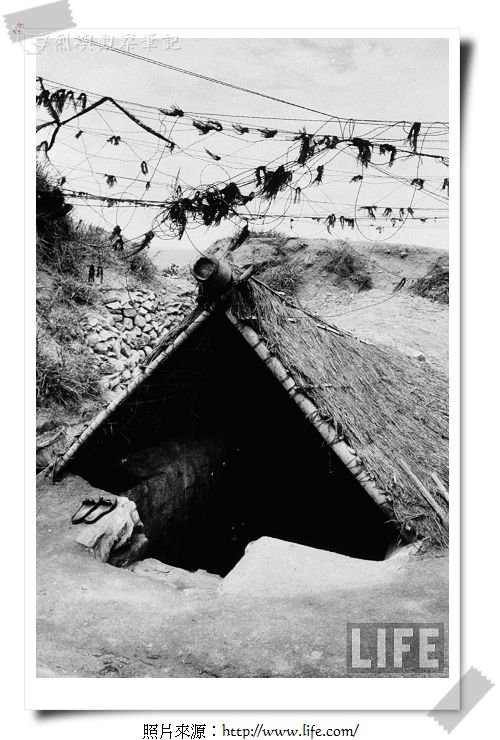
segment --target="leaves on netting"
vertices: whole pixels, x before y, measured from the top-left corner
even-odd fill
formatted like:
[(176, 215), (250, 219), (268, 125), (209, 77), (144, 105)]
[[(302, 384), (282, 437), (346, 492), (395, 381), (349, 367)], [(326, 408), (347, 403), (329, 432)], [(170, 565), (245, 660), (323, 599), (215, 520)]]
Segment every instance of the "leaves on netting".
[(354, 137), (349, 142), (358, 149), (357, 159), (363, 167), (367, 167), (371, 160), (373, 144), (369, 141), (358, 137)]
[(168, 222), (172, 232), (181, 238), (185, 231), (189, 219), (200, 221), (207, 226), (218, 225), (232, 214), (237, 216), (236, 206), (246, 203), (254, 197), (253, 191), (248, 195), (243, 195), (236, 183), (230, 182), (221, 189), (214, 185), (208, 187), (203, 191), (196, 191), (193, 197), (185, 197), (178, 186), (176, 192), (177, 198), (167, 206), (161, 214), (161, 223)]
[(314, 152), (315, 148), (314, 138), (313, 135), (307, 133), (304, 128), (304, 131), (297, 135), (294, 140), (300, 140), (300, 148), (299, 155), (296, 162), (300, 165), (304, 165), (308, 158), (312, 156)]
[(77, 98), (76, 102), (79, 103), (82, 110), (85, 110), (87, 105), (87, 97), (86, 95), (83, 91)]
[(213, 120), (202, 121), (196, 120), (192, 121), (193, 126), (199, 130), (201, 135), (206, 135), (211, 131), (215, 131), (220, 132), (223, 128), (220, 122)]
[(135, 256), (149, 247), (150, 244), (155, 235), (154, 231), (150, 230), (144, 236), (140, 243), (126, 254), (126, 258), (129, 258)]
[(331, 135), (327, 135), (319, 137), (314, 137), (314, 143), (318, 146), (323, 147), (326, 149), (335, 149), (340, 141), (339, 137)]
[(342, 228), (347, 227), (354, 229), (355, 225), (355, 219), (341, 215), (339, 219), (339, 222)]
[(210, 132), (211, 128), (201, 121), (193, 120), (192, 125), (199, 130), (202, 135), (206, 135)]
[(65, 106), (66, 100), (66, 89), (60, 88), (52, 93), (50, 96), (50, 101), (58, 114), (60, 116)]
[[(240, 135), (252, 133), (253, 142), (257, 144), (256, 134), (269, 139), (279, 137), (299, 143), (295, 162), (287, 155), (285, 164), (271, 164), (258, 166), (254, 171), (257, 188), (249, 194), (242, 194), (236, 182), (209, 186), (195, 192), (194, 188), (186, 188), (184, 194), (178, 185), (173, 191), (175, 197), (166, 201), (155, 220), (159, 227), (164, 223), (164, 233), (173, 233), (180, 237), (190, 223), (197, 225), (218, 225), (223, 220), (235, 216), (240, 220), (243, 214), (237, 208), (256, 197), (270, 202), (289, 187), (290, 191), (285, 204), (282, 218), (286, 217), (291, 202), (298, 204), (305, 198), (301, 186), (293, 187), (294, 172), (299, 178), (298, 167), (306, 167), (308, 185), (322, 185), (325, 175), (325, 165), (317, 165), (317, 159), (326, 149), (334, 149), (342, 142), (351, 156), (355, 147), (360, 172), (371, 163), (374, 152), (378, 150), (381, 156), (387, 156), (389, 168), (396, 161), (398, 150), (393, 144), (379, 142), (384, 134), (373, 134), (373, 141), (354, 136), (356, 121), (348, 122), (341, 138), (331, 135), (319, 135), (307, 133), (306, 129), (296, 134), (265, 127), (247, 126), (228, 120), (224, 125), (215, 119), (205, 120), (192, 119), (189, 113), (186, 124), (191, 123), (201, 135), (231, 130)], [(52, 125), (51, 135), (37, 146), (37, 151), (50, 151), (58, 132), (66, 123), (109, 101), (144, 130), (167, 142), (171, 152), (176, 146), (160, 132), (153, 129), (111, 98), (102, 98), (87, 106), (87, 96), (82, 91), (75, 100), (77, 93), (60, 87), (49, 94), (39, 79), (41, 90), (36, 99), (37, 105), (46, 107), (51, 118), (36, 129)], [(422, 152), (418, 152), (422, 124), (414, 122), (406, 138), (412, 150), (406, 145), (398, 151), (406, 155), (427, 156)], [(380, 213), (394, 225), (414, 216), (412, 207), (399, 209), (399, 219), (394, 216), (398, 209), (380, 206)], [(328, 232), (336, 226), (354, 229), (356, 218), (331, 214), (326, 219)], [(82, 197), (100, 198), (103, 204), (111, 207), (124, 203), (132, 205), (134, 198), (98, 196), (83, 192)], [(169, 108), (159, 110), (163, 115), (180, 118), (186, 115), (179, 106), (173, 105)], [(423, 190), (425, 180), (419, 177), (411, 178), (405, 180), (418, 190)], [(65, 105), (71, 104), (80, 110), (61, 120)], [(377, 206), (361, 206), (369, 218), (376, 219)], [(106, 183), (110, 189), (117, 184), (117, 176), (104, 174)], [(116, 147), (123, 139), (113, 133), (106, 141)], [(216, 162), (226, 158), (205, 148), (206, 154)], [(437, 187), (449, 194), (449, 179), (445, 177)], [(147, 192), (151, 187), (152, 181), (137, 177), (136, 181), (143, 184)], [(352, 183), (362, 183), (363, 173), (345, 179)], [(149, 175), (148, 162), (142, 160), (140, 167), (142, 175)], [(247, 221), (241, 232), (233, 238), (234, 242), (249, 229)], [(318, 217), (307, 215), (300, 218), (314, 218), (319, 222), (325, 219), (325, 213)], [(57, 183), (62, 187), (67, 180), (62, 176)], [(146, 201), (144, 205), (155, 207), (156, 201)], [(159, 118), (161, 129), (165, 129), (165, 120)], [(84, 130), (78, 130), (74, 139), (80, 138)], [(203, 150), (203, 143), (199, 141), (198, 153)], [(308, 164), (313, 156), (314, 167)], [(379, 232), (383, 228), (372, 224)], [(243, 184), (248, 185), (248, 180), (242, 179)], [(438, 160), (438, 155), (428, 154)], [(250, 221), (255, 214), (249, 214)]]
[(277, 195), (280, 192), (288, 186), (292, 179), (293, 173), (286, 170), (284, 165), (280, 165), (275, 171), (265, 169), (264, 179), (262, 185), (262, 197), (268, 200), (273, 200)]
[(233, 182), (229, 182), (221, 191), (221, 195), (227, 202), (232, 203), (237, 203), (242, 199), (242, 195), (239, 188), (237, 184)]
[(239, 134), (242, 135), (248, 133), (249, 133), (249, 128), (238, 123), (233, 123), (232, 126), (235, 131)]
[(255, 175), (256, 181), (258, 186), (262, 185), (264, 177), (265, 177), (266, 173), (266, 167), (262, 165), (258, 167), (257, 167), (255, 171)]
[(316, 171), (316, 175), (313, 181), (313, 184), (321, 184), (323, 180), (324, 169), (324, 165), (319, 165)]
[(232, 251), (236, 249), (244, 243), (248, 239), (249, 235), (249, 226), (247, 221), (243, 227), (240, 231), (231, 241), (228, 251)]
[(394, 163), (397, 151), (396, 147), (392, 145), (388, 144), (381, 144), (379, 147), (379, 153), (383, 156), (390, 153), (390, 158), (388, 164), (389, 167), (392, 167), (393, 163)]
[(181, 200), (171, 203), (165, 210), (163, 214), (163, 221), (168, 220), (173, 228), (175, 234), (176, 234), (180, 240), (184, 234), (187, 224), (187, 214), (192, 204), (189, 200), (186, 204), (187, 199), (181, 199)]
[(418, 151), (417, 150), (418, 138), (420, 132), (421, 126), (421, 122), (414, 122), (412, 126), (408, 135), (407, 139), (414, 152)]
[(332, 229), (336, 226), (335, 225), (337, 219), (335, 214), (331, 214), (327, 217), (326, 221), (327, 229), (330, 234)]
[(363, 206), (362, 205), (361, 210), (366, 210), (367, 214), (370, 218), (375, 219), (376, 217), (377, 206), (373, 205), (374, 206)]
[(278, 132), (277, 129), (272, 129), (265, 128), (261, 129), (257, 129), (257, 130), (263, 137), (264, 138), (271, 138), (275, 137)]
[(36, 97), (36, 104), (37, 106), (41, 106), (48, 107), (48, 104), (50, 100), (50, 94), (48, 90), (44, 89), (42, 89), (40, 93)]
[(175, 117), (179, 117), (179, 118), (184, 116), (184, 112), (181, 108), (174, 104), (168, 109), (160, 109), (160, 112), (167, 116)]

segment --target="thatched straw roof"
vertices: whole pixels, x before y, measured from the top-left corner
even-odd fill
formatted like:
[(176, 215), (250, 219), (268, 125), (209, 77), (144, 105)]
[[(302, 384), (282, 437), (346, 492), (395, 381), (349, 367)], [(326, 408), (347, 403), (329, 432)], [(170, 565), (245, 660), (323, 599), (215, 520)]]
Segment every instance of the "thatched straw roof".
[(296, 388), (313, 404), (322, 424), (332, 429), (335, 438), (346, 443), (360, 461), (369, 486), (375, 487), (387, 503), (403, 533), (421, 539), (428, 546), (445, 546), (448, 540), (447, 523), (426, 500), (414, 477), (415, 475), (443, 510), (448, 508), (431, 474), (436, 474), (447, 487), (448, 483), (448, 386), (446, 378), (428, 366), (393, 349), (361, 341), (344, 331), (306, 314), (257, 280), (251, 279), (239, 284), (213, 305), (197, 308), (159, 343), (145, 366), (143, 379), (135, 379), (126, 391), (95, 419), (61, 459), (61, 466), (65, 465), (83, 443), (159, 366), (163, 364), (190, 333), (202, 330), (207, 317), (216, 312), (229, 319), (244, 334), (245, 328), (253, 331), (293, 380)]
[(387, 347), (366, 343), (335, 327), (331, 328), (295, 308), (252, 279), (238, 289), (230, 310), (259, 334), (270, 351), (290, 373), (303, 393), (311, 399), (324, 419), (328, 421), (356, 452), (382, 492), (386, 492), (392, 500), (395, 518), (404, 525), (409, 524), (417, 535), (431, 544), (446, 544), (447, 533), (432, 508), (426, 502), (414, 481), (404, 469), (404, 462), (439, 502), (444, 504), (431, 475), (433, 471), (448, 486), (448, 384), (446, 378), (423, 363)]

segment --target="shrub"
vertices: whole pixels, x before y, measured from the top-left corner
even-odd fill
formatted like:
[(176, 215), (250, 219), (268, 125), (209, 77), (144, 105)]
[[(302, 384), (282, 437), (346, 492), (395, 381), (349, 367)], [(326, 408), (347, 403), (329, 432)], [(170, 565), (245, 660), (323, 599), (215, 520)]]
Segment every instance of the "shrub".
[(441, 303), (448, 304), (449, 300), (449, 260), (445, 257), (439, 257), (431, 267), (425, 276), (416, 280), (411, 288), (412, 292), (418, 295)]
[(371, 289), (373, 285), (372, 279), (365, 262), (349, 244), (345, 242), (332, 253), (328, 251), (328, 256), (324, 266), (328, 272), (333, 272), (342, 277), (348, 279), (359, 287), (359, 290), (367, 289)]
[(300, 275), (298, 268), (294, 265), (289, 263), (285, 263), (277, 266), (267, 268), (260, 276), (265, 283), (271, 288), (275, 290), (284, 292), (290, 295), (295, 295)]
[(60, 344), (68, 344), (76, 341), (83, 345), (85, 336), (80, 323), (82, 314), (81, 310), (75, 310), (75, 308), (67, 306), (63, 303), (54, 304), (43, 314), (41, 310), (38, 315), (43, 316), (44, 321), (51, 337), (55, 339)]
[(268, 239), (272, 241), (274, 245), (278, 248), (278, 251), (281, 251), (285, 246), (291, 237), (286, 234), (275, 229), (271, 229), (273, 230), (260, 232), (258, 231), (250, 230), (249, 234), (249, 238), (264, 239)]
[[(73, 248), (68, 243), (72, 225), (70, 217), (63, 211), (70, 206), (65, 206), (64, 199), (61, 192), (56, 187), (46, 168), (39, 161), (36, 166), (37, 216), (36, 222), (37, 232), (37, 255), (38, 259), (54, 267), (58, 272), (69, 273), (74, 273), (77, 265)], [(55, 214), (59, 210), (62, 214), (54, 218), (52, 207), (56, 209)], [(55, 205), (51, 206), (53, 199)]]
[(68, 407), (77, 407), (84, 401), (90, 398), (97, 400), (100, 396), (99, 383), (99, 372), (95, 361), (89, 352), (82, 349), (79, 353), (67, 353), (60, 346), (56, 356), (48, 352), (38, 337), (36, 348), (36, 398), (38, 407), (43, 407), (53, 403)]
[(76, 277), (69, 275), (58, 275), (55, 281), (55, 286), (57, 293), (53, 300), (58, 299), (65, 303), (71, 303), (86, 306), (94, 305), (96, 301), (97, 295), (96, 291), (92, 284), (84, 282)]
[(150, 259), (145, 254), (141, 253), (131, 258), (129, 265), (130, 272), (138, 279), (142, 282), (148, 283), (153, 281), (158, 275), (158, 269)]

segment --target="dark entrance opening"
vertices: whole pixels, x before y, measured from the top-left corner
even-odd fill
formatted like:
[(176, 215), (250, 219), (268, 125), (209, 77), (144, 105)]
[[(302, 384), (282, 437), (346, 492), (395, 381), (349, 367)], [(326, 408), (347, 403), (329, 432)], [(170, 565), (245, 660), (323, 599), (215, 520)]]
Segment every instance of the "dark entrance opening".
[(146, 555), (189, 570), (201, 568), (224, 576), (242, 556), (247, 543), (265, 535), (360, 558), (382, 560), (398, 539), (397, 530), (329, 448), (275, 378), (224, 316), (213, 316), (128, 398), (80, 450), (69, 468), (96, 487), (134, 499), (151, 545)]

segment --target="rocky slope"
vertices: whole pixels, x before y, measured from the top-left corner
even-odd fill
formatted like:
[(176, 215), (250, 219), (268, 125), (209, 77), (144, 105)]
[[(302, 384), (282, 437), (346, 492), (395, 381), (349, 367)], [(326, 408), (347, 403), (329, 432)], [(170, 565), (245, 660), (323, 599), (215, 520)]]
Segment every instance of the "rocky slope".
[(82, 321), (85, 343), (95, 355), (101, 375), (101, 385), (105, 398), (110, 398), (108, 391), (122, 391), (133, 376), (140, 373), (140, 364), (150, 354), (160, 336), (194, 305), (194, 286), (183, 278), (165, 278), (165, 285), (157, 285), (155, 289), (115, 290), (112, 295), (107, 295), (102, 305), (89, 311)]
[(141, 373), (141, 365), (164, 333), (193, 307), (196, 293), (194, 282), (186, 270), (183, 276), (166, 276), (156, 273), (145, 280), (132, 276), (118, 263), (108, 263), (102, 284), (89, 285), (79, 279), (63, 277), (40, 266), (38, 271), (37, 302), (37, 470), (41, 469), (66, 447), (98, 410), (124, 390), (133, 377)]

